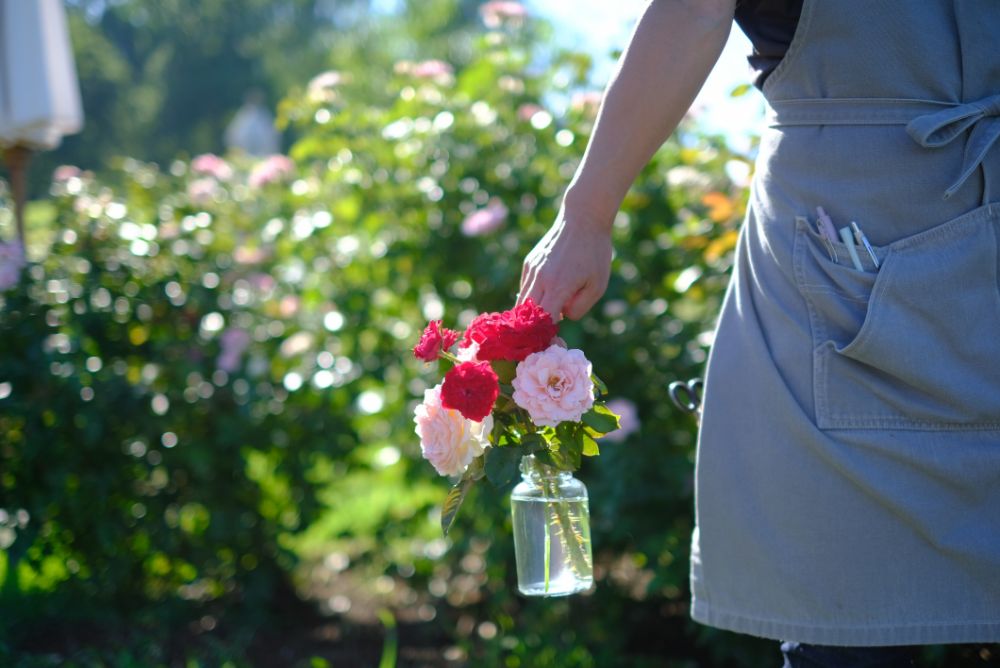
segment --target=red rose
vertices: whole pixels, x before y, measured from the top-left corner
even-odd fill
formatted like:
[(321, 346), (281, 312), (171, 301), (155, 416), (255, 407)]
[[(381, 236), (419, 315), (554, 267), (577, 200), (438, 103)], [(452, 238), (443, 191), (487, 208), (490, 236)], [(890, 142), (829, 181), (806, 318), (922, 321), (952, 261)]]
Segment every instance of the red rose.
[(446, 408), (457, 410), (467, 419), (480, 422), (491, 413), (499, 392), (499, 382), (496, 374), (488, 362), (462, 362), (446, 373), (441, 390), (441, 403)]
[(431, 362), (437, 359), (441, 351), (449, 348), (459, 339), (459, 332), (441, 327), (441, 320), (436, 320), (430, 322), (424, 330), (418, 343), (413, 349), (413, 353), (416, 358), (427, 362)]
[(462, 347), (467, 347), (474, 342), (479, 344), (477, 358), (483, 360), (501, 359), (519, 362), (532, 353), (542, 351), (548, 347), (558, 332), (558, 328), (549, 314), (529, 298), (525, 302), (510, 310), (499, 313), (485, 313), (476, 317), (470, 324), (465, 333)]

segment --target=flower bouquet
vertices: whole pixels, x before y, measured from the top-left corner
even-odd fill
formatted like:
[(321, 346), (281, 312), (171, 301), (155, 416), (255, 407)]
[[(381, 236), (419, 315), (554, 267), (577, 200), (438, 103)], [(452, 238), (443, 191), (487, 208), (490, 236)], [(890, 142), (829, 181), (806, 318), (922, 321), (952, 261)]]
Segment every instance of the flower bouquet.
[(597, 439), (619, 428), (619, 417), (600, 400), (608, 390), (592, 371), (591, 364), (580, 350), (566, 348), (550, 315), (529, 299), (509, 311), (477, 315), (463, 334), (443, 327), (440, 320), (429, 323), (413, 351), (416, 358), (430, 363), (441, 359), (449, 367), (441, 383), (425, 391), (414, 417), (423, 455), (440, 474), (457, 478), (443, 505), (441, 523), (446, 535), (462, 502), (473, 484), (484, 478), (501, 488), (514, 480), (519, 466), (524, 480), (511, 493), (519, 588), (525, 595), (563, 595), (585, 590), (593, 583), (586, 488), (571, 475), (580, 465), (583, 456), (599, 455)]

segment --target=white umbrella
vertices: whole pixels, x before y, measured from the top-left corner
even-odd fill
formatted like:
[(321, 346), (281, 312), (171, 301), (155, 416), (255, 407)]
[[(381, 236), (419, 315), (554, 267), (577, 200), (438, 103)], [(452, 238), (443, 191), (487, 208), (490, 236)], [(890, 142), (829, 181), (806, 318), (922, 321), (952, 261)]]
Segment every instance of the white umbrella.
[(0, 0), (0, 147), (10, 170), (15, 199), (19, 238), (24, 242), (23, 213), (25, 193), (25, 173), (31, 151), (52, 149), (58, 146), (62, 137), (79, 131), (83, 123), (80, 95), (64, 9), (61, 0)]

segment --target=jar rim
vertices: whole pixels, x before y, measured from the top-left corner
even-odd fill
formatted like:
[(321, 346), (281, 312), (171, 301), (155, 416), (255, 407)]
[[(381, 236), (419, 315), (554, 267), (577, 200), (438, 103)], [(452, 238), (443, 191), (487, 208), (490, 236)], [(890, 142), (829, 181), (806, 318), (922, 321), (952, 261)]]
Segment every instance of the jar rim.
[(538, 477), (547, 478), (568, 477), (572, 475), (571, 471), (564, 470), (548, 465), (542, 463), (536, 458), (534, 454), (529, 454), (522, 457), (520, 465), (520, 470), (523, 477)]

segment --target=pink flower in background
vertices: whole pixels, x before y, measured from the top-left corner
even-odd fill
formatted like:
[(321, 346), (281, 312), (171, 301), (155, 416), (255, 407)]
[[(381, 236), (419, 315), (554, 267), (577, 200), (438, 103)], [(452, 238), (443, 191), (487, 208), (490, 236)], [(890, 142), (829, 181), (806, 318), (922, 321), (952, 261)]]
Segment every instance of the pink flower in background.
[(235, 249), (234, 254), (234, 260), (239, 264), (247, 265), (258, 264), (267, 259), (268, 255), (266, 251), (259, 247), (240, 246)]
[(591, 117), (596, 116), (602, 100), (602, 93), (595, 91), (589, 91), (585, 92), (579, 92), (573, 95), (570, 102), (570, 106), (573, 111), (581, 113)]
[(512, 383), (514, 388), (513, 399), (517, 405), (527, 410), (533, 422), (539, 426), (555, 426), (564, 421), (579, 421), (584, 413), (592, 407), (594, 402), (594, 386), (591, 376), (592, 365), (578, 349), (565, 349), (555, 344), (543, 351), (530, 354), (517, 365), (515, 378)]
[(231, 374), (240, 368), (243, 354), (251, 341), (250, 333), (240, 328), (227, 328), (220, 336), (220, 352), (217, 362), (217, 368)]
[(261, 272), (254, 272), (246, 278), (254, 289), (262, 293), (268, 293), (275, 287), (276, 283), (275, 279), (271, 275)]
[(191, 162), (191, 169), (193, 173), (209, 175), (221, 181), (227, 181), (232, 177), (233, 173), (232, 167), (222, 158), (213, 154), (203, 154), (194, 158)]
[(465, 218), (461, 225), (461, 230), (464, 235), (472, 237), (488, 234), (497, 230), (505, 221), (509, 213), (507, 208), (499, 199), (493, 198), (487, 206), (474, 212)]
[(607, 402), (607, 407), (613, 412), (620, 416), (620, 428), (605, 435), (604, 439), (615, 442), (622, 442), (631, 434), (637, 431), (640, 426), (640, 422), (635, 404), (630, 400), (622, 398), (617, 398)]
[(504, 0), (492, 0), (480, 6), (479, 10), (486, 27), (493, 29), (500, 27), (504, 22), (521, 23), (527, 16), (528, 12), (524, 5), (519, 2)]
[(543, 111), (543, 108), (539, 105), (532, 103), (524, 103), (517, 108), (517, 115), (518, 119), (523, 122), (529, 122), (536, 113)]
[(446, 84), (451, 82), (454, 69), (449, 63), (439, 60), (429, 60), (416, 62), (404, 60), (396, 63), (394, 69), (397, 74), (406, 75), (425, 80), (432, 80), (436, 83), (441, 84)]
[(192, 181), (188, 184), (187, 193), (192, 202), (197, 205), (202, 206), (208, 204), (213, 201), (219, 190), (218, 182), (214, 178), (203, 177)]
[(442, 383), (431, 389), (425, 390), (423, 402), (416, 407), (414, 418), (416, 434), (420, 437), (422, 454), (434, 467), (440, 475), (459, 475), (465, 471), (471, 461), (483, 452), (488, 443), (488, 439), (493, 427), (493, 418), (488, 414), (480, 423), (465, 419), (458, 411), (446, 408), (441, 404), (441, 395)]
[(418, 78), (426, 78), (424, 79), (438, 78), (444, 75), (449, 75), (453, 73), (453, 68), (449, 63), (439, 60), (426, 60), (414, 64), (411, 71), (412, 75)]
[(280, 299), (278, 307), (279, 315), (284, 318), (290, 318), (298, 312), (301, 304), (301, 299), (295, 295), (285, 295)]
[(282, 181), (294, 172), (294, 162), (286, 156), (277, 154), (268, 157), (255, 165), (249, 177), (249, 186), (258, 188), (271, 183)]
[(22, 269), (26, 266), (26, 261), (23, 247), (19, 241), (15, 241), (7, 243), (0, 242), (0, 292), (6, 291), (13, 287), (18, 283)]
[(52, 178), (54, 182), (63, 183), (68, 181), (72, 178), (79, 177), (82, 173), (78, 167), (70, 165), (61, 165), (54, 170)]

